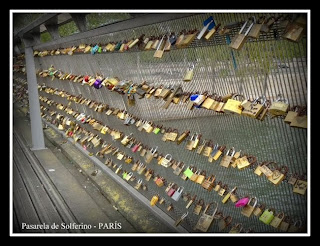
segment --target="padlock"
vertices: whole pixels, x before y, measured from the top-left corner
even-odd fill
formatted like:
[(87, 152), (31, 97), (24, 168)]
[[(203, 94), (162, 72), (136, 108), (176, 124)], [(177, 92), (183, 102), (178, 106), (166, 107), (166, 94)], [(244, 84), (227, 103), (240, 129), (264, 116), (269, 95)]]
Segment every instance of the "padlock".
[(306, 19), (306, 15), (299, 15), (293, 22), (289, 22), (287, 26), (283, 35), (283, 37), (290, 41), (298, 42), (300, 41), (302, 37), (306, 35), (306, 30), (307, 28), (306, 23), (307, 23)]
[(186, 216), (187, 218), (188, 212), (187, 212), (185, 213), (175, 221), (175, 224), (174, 224), (176, 227), (179, 226), (182, 221), (183, 221)]
[(115, 173), (118, 174), (122, 169), (122, 165), (121, 165), (116, 169)]
[(222, 185), (219, 190), (218, 193), (218, 195), (223, 196), (228, 189), (228, 187), (225, 183), (225, 185)]
[(175, 183), (171, 182), (170, 182), (166, 188), (165, 191), (167, 194), (168, 192), (169, 191), (171, 187), (175, 185)]
[(145, 161), (146, 163), (150, 163), (154, 157), (155, 154), (158, 148), (158, 146), (154, 147), (156, 148), (151, 148), (147, 153), (145, 157)]
[(128, 173), (127, 173), (126, 177), (124, 178), (127, 182), (128, 181), (132, 178), (133, 174), (134, 173), (130, 172)]
[(195, 182), (201, 185), (204, 181), (206, 177), (206, 171), (204, 170), (202, 171), (201, 171), (197, 178)]
[(125, 146), (127, 145), (132, 138), (131, 137), (133, 133), (129, 133), (131, 134), (125, 136), (121, 141), (121, 144)]
[[(267, 179), (268, 178), (273, 175), (273, 170), (279, 169), (278, 168), (278, 167), (276, 163), (271, 161), (269, 162), (263, 162), (265, 163), (261, 165), (259, 169), (262, 173), (266, 175)], [(270, 165), (272, 166), (269, 166)]]
[(214, 188), (214, 191), (219, 192), (220, 188), (221, 188), (222, 182), (220, 181), (218, 181)]
[(254, 173), (259, 176), (261, 176), (263, 173), (260, 169), (262, 165), (263, 165), (268, 162), (264, 162), (256, 166)]
[[(203, 212), (197, 223), (195, 227), (196, 230), (199, 230), (203, 232), (207, 232), (209, 228), (214, 220), (214, 217), (217, 211), (218, 207), (218, 203), (214, 201), (213, 202), (208, 204), (205, 210), (205, 212)], [(209, 209), (212, 203), (216, 204), (212, 214), (211, 215), (207, 214), (207, 212)]]
[(147, 181), (150, 181), (151, 177), (152, 178), (154, 171), (149, 169), (148, 170), (145, 174), (146, 179), (145, 177), (146, 182)]
[(161, 164), (162, 166), (166, 167), (166, 168), (170, 166), (170, 163), (172, 159), (172, 155), (171, 154), (167, 154), (163, 159), (162, 157)]
[(275, 227), (273, 228), (278, 228), (283, 220), (284, 218), (284, 213), (282, 212), (278, 214), (273, 218), (273, 219), (270, 224), (270, 226)]
[(193, 63), (192, 65), (188, 67), (187, 71), (183, 79), (183, 81), (188, 82), (190, 82), (192, 80), (194, 71), (194, 67), (195, 67)]
[(306, 180), (302, 180), (300, 177), (296, 182), (293, 187), (293, 192), (298, 194), (305, 195), (307, 187), (307, 182)]
[(215, 161), (214, 160), (213, 157), (216, 155), (219, 150), (220, 146), (216, 143), (213, 148), (212, 153), (211, 151), (209, 158), (208, 156), (208, 161), (211, 162)]
[(273, 171), (272, 175), (268, 177), (268, 180), (274, 184), (277, 185), (279, 185), (285, 177), (288, 171), (288, 167), (286, 166), (282, 166), (282, 167)]
[(190, 131), (185, 131), (185, 132), (181, 134), (178, 138), (176, 142), (177, 142), (177, 146), (178, 145), (189, 135)]
[(290, 124), (293, 120), (294, 118), (298, 116), (298, 113), (300, 106), (294, 106), (290, 108), (289, 109), (289, 110), (284, 120), (284, 122), (288, 123)]
[(233, 203), (236, 203), (239, 199), (238, 195), (237, 195), (236, 191), (232, 191), (234, 192), (231, 192), (230, 199)]
[(203, 140), (202, 144), (198, 146), (197, 153), (199, 155), (201, 155), (202, 151), (203, 151), (205, 146), (206, 146), (207, 140), (205, 140), (207, 139)]
[(242, 104), (243, 108), (242, 115), (256, 119), (262, 112), (265, 108), (264, 106), (263, 106), (266, 100), (266, 98), (262, 96), (257, 98), (252, 102), (249, 102), (245, 104)]
[(192, 134), (194, 135), (190, 136), (190, 138), (187, 142), (185, 148), (185, 149), (190, 150), (194, 149), (193, 148), (193, 146), (195, 139), (195, 135), (197, 134)]
[(201, 185), (202, 187), (210, 192), (213, 188), (214, 186), (214, 182), (216, 178), (214, 175), (209, 175), (207, 179), (205, 179)]
[(209, 25), (207, 34), (206, 34), (204, 38), (207, 40), (209, 40), (218, 30), (221, 25), (220, 23), (218, 24), (217, 25), (213, 27), (212, 25), (211, 27), (211, 31), (210, 29), (210, 25)]
[[(223, 112), (228, 113), (234, 114), (238, 114), (240, 115), (242, 114), (243, 106), (241, 105), (245, 99), (243, 95), (238, 94), (234, 94), (231, 99), (228, 99), (228, 100), (225, 104), (223, 108)], [(237, 100), (235, 99), (238, 97), (243, 98), (239, 100)]]
[(219, 221), (218, 223), (219, 231), (223, 231), (232, 221), (232, 217), (230, 216), (226, 216), (228, 217), (222, 217)]
[(159, 204), (161, 204), (165, 203), (165, 199), (162, 197), (159, 202)]
[(195, 170), (197, 169), (193, 170), (193, 173), (189, 179), (194, 182), (196, 181), (201, 171), (202, 170)]
[(285, 115), (287, 113), (289, 105), (288, 102), (288, 100), (284, 98), (281, 98), (281, 94), (279, 94), (276, 100), (271, 105), (268, 111), (272, 114), (272, 115), (277, 116)]
[(253, 20), (254, 20), (254, 24), (251, 29), (249, 33), (248, 32), (248, 37), (254, 38), (257, 39), (259, 38), (261, 29), (263, 24), (264, 24), (265, 19), (264, 17), (260, 17), (257, 23), (256, 20), (254, 16), (252, 16)]
[(247, 167), (253, 166), (256, 162), (257, 161), (256, 157), (255, 157), (251, 155), (244, 155), (239, 161), (237, 166), (239, 170), (242, 170)]
[[(288, 227), (288, 232), (300, 232), (302, 228), (302, 221), (300, 220), (296, 221), (295, 220), (294, 224), (290, 224), (289, 229)], [(299, 226), (297, 226), (297, 223), (299, 223)]]
[(164, 186), (164, 183), (165, 179), (161, 177), (157, 178), (157, 180), (155, 182), (158, 187), (160, 187)]
[(185, 188), (181, 186), (181, 187), (178, 188), (174, 193), (171, 198), (176, 201), (178, 201), (180, 198), (184, 189)]
[(238, 188), (236, 187), (235, 187), (229, 192), (228, 193), (224, 198), (223, 197), (222, 203), (226, 203), (231, 196), (232, 193), (236, 191), (235, 190)]
[[(257, 198), (255, 197), (251, 198), (250, 198), (249, 202), (242, 208), (241, 213), (243, 215), (247, 217), (250, 217), (254, 210), (257, 204)], [(250, 204), (254, 201), (253, 205)]]
[(173, 195), (176, 191), (177, 190), (177, 186), (173, 183), (167, 192), (167, 195), (170, 197), (174, 196)]
[(266, 209), (259, 218), (260, 221), (268, 225), (270, 224), (274, 217), (275, 210), (271, 208), (270, 209)]
[(243, 207), (247, 205), (250, 200), (248, 196), (244, 197), (237, 201), (237, 204), (236, 202), (235, 207)]
[(193, 212), (194, 214), (199, 215), (201, 211), (204, 204), (204, 203), (203, 199), (200, 199), (195, 205)]
[(173, 206), (171, 202), (167, 208), (167, 211), (169, 211), (173, 210)]
[(217, 152), (213, 157), (213, 160), (216, 160), (214, 161), (218, 160), (220, 156), (221, 156), (224, 151), (226, 147), (225, 145), (224, 145), (220, 147)]
[(203, 154), (204, 156), (209, 157), (212, 151), (214, 146), (212, 140), (209, 140), (209, 141), (205, 147), (204, 146)]
[(241, 232), (243, 228), (241, 223), (238, 223), (234, 225), (229, 232), (230, 233), (240, 233)]
[(157, 46), (156, 50), (153, 57), (158, 58), (162, 58), (164, 51), (165, 45), (166, 39), (167, 41), (167, 37), (165, 34), (158, 43)]
[(247, 36), (251, 29), (254, 24), (253, 20), (252, 22), (247, 29), (245, 33), (243, 33), (249, 21), (250, 20), (247, 20), (242, 27), (239, 32), (232, 40), (232, 41), (229, 46), (233, 49), (238, 50), (240, 50), (243, 46), (248, 36)]
[(176, 168), (175, 168), (173, 173), (176, 175), (180, 175), (180, 174), (182, 171), (185, 165), (183, 163), (179, 163)]
[(190, 166), (182, 173), (184, 174), (180, 177), (184, 180), (187, 180), (189, 178), (193, 175), (193, 169), (195, 169), (191, 166)]
[(154, 196), (153, 196), (150, 202), (151, 207), (152, 206), (156, 205), (157, 201), (158, 203), (159, 197), (160, 196), (156, 195)]
[(287, 232), (288, 229), (290, 225), (290, 218), (289, 216), (285, 216), (281, 223), (280, 222), (279, 230), (284, 231), (282, 232)]
[(223, 156), (222, 161), (221, 159), (220, 166), (222, 166), (227, 168), (229, 167), (232, 160), (233, 160), (233, 156), (235, 155), (235, 150), (233, 146), (232, 148), (228, 150), (225, 156)]
[(198, 32), (197, 29), (193, 29), (195, 30), (191, 30), (187, 32), (184, 36), (183, 40), (180, 42), (179, 46), (176, 47), (181, 48), (185, 48), (195, 39)]
[(190, 207), (195, 200), (197, 196), (196, 195), (192, 198), (189, 196), (186, 197), (189, 199), (189, 201), (186, 206), (187, 209)]
[(207, 31), (210, 25), (210, 31), (215, 25), (215, 24), (214, 20), (212, 16), (210, 16), (210, 17), (206, 19), (203, 23), (204, 26), (197, 36), (197, 40), (198, 39), (200, 40), (202, 37)]
[(257, 206), (256, 206), (253, 212), (254, 215), (256, 216), (260, 216), (263, 212), (266, 206), (265, 204), (261, 204)]
[(306, 130), (307, 126), (307, 108), (305, 107), (300, 107), (300, 108), (296, 117), (294, 117), (290, 124), (291, 127), (305, 128)]

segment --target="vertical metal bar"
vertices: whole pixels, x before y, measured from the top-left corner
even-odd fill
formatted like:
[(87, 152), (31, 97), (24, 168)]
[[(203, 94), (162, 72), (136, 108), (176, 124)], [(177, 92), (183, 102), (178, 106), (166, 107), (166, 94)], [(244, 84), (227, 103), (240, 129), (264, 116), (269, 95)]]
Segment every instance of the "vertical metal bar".
[(35, 64), (33, 56), (33, 51), (32, 47), (26, 47), (25, 49), (26, 69), (27, 73), (28, 91), (29, 100), (30, 114), (31, 127), (32, 139), (32, 146), (31, 150), (38, 150), (45, 149), (44, 137), (42, 127), (42, 122), (40, 114), (40, 108), (38, 90), (37, 85), (38, 87), (36, 75)]

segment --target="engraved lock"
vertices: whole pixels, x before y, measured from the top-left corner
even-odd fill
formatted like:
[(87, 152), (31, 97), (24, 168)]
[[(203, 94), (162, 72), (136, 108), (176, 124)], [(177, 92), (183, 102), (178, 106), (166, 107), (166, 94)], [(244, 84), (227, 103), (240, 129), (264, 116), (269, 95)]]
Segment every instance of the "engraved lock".
[(180, 175), (180, 174), (182, 171), (185, 165), (186, 164), (180, 163), (175, 169), (173, 173), (176, 175)]
[(288, 167), (286, 166), (282, 166), (282, 167), (273, 171), (272, 175), (268, 177), (268, 180), (274, 184), (274, 185), (278, 185), (283, 181), (285, 177), (287, 172), (288, 172)]
[[(203, 232), (207, 232), (214, 220), (215, 216), (215, 215), (217, 212), (218, 207), (218, 203), (214, 201), (213, 202), (208, 204), (205, 209), (198, 221), (195, 227), (196, 230), (199, 230)], [(215, 207), (212, 214), (211, 215), (207, 213), (210, 208), (211, 204), (215, 203)]]
[(227, 168), (229, 167), (232, 160), (233, 160), (233, 156), (235, 155), (235, 150), (233, 146), (232, 148), (228, 150), (225, 156), (223, 156), (222, 161), (221, 159), (220, 166), (222, 166)]
[[(261, 165), (259, 169), (260, 169), (261, 172), (265, 175), (266, 175), (267, 178), (271, 177), (273, 175), (273, 171), (271, 170), (274, 170), (278, 168), (276, 163), (271, 161), (270, 162), (266, 162), (262, 165)], [(268, 165), (273, 164), (272, 167), (270, 166)], [(271, 169), (269, 168), (270, 167), (271, 167)]]
[(299, 177), (297, 181), (295, 183), (293, 187), (293, 192), (301, 195), (305, 195), (307, 188), (307, 180), (306, 182), (305, 178)]

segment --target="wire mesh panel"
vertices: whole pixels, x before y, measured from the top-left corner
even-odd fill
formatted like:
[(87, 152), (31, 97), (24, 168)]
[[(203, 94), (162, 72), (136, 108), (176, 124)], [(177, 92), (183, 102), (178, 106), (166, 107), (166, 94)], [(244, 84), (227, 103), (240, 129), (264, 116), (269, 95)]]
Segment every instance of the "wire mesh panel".
[[(207, 92), (222, 95), (235, 92), (252, 99), (264, 95), (273, 102), (279, 93), (289, 101), (290, 105), (307, 105), (307, 69), (306, 40), (295, 43), (282, 39), (284, 28), (277, 21), (268, 33), (263, 33), (257, 40), (249, 38), (240, 52), (230, 49), (227, 36), (217, 34), (208, 41), (195, 39), (187, 48), (179, 49), (173, 48), (159, 59), (153, 57), (154, 51), (142, 51), (135, 49), (124, 52), (103, 53), (94, 55), (86, 54), (51, 56), (35, 58), (37, 69), (46, 69), (53, 65), (58, 69), (75, 74), (87, 74), (94, 75), (98, 73), (105, 77), (115, 76), (138, 83), (145, 81), (155, 86), (181, 85), (184, 92)], [(256, 156), (259, 161), (275, 161), (280, 166), (287, 165), (291, 173), (307, 173), (307, 133), (305, 129), (293, 128), (283, 122), (281, 118), (267, 118), (263, 121), (235, 115), (221, 114), (201, 108), (187, 109), (186, 103), (171, 104), (168, 109), (162, 109), (165, 101), (153, 97), (137, 99), (134, 107), (129, 107), (126, 97), (111, 91), (104, 87), (98, 90), (93, 87), (72, 82), (40, 77), (37, 83), (64, 90), (74, 95), (80, 95), (116, 108), (124, 109), (129, 113), (143, 119), (152, 121), (156, 124), (176, 129), (181, 133), (189, 129), (191, 133), (202, 134), (202, 139), (212, 140), (216, 143)], [(173, 159), (182, 161), (187, 165), (193, 165), (202, 170), (206, 170), (206, 175), (215, 174), (216, 180), (228, 185), (229, 191), (236, 186), (239, 196), (257, 197), (259, 203), (265, 203), (268, 208), (274, 208), (277, 213), (282, 212), (294, 221), (301, 220), (305, 226), (307, 222), (307, 197), (293, 193), (291, 184), (283, 182), (278, 186), (273, 185), (266, 178), (255, 175), (252, 169), (239, 170), (232, 168), (225, 168), (219, 165), (220, 160), (212, 163), (208, 162), (208, 158), (193, 151), (185, 150), (186, 141), (179, 145), (161, 140), (162, 135), (138, 131), (134, 125), (126, 126), (118, 118), (96, 112), (86, 106), (72, 103), (73, 108), (94, 118), (127, 134), (133, 133), (134, 137), (150, 147), (158, 146), (159, 153), (172, 155)], [(110, 34), (94, 37), (89, 40), (79, 40), (73, 43), (66, 43), (64, 47), (75, 45), (82, 43), (101, 44), (119, 40), (129, 40), (142, 34), (159, 36), (173, 32), (177, 33), (183, 29), (201, 29), (205, 19), (212, 15), (216, 23), (226, 24), (236, 21), (244, 21), (253, 14), (257, 18), (262, 14), (236, 13), (202, 14)], [(224, 198), (214, 191), (209, 192), (190, 180), (184, 180), (174, 174), (172, 169), (158, 165), (154, 159), (147, 167), (154, 169), (155, 173), (166, 178), (166, 182), (173, 182), (184, 188), (184, 192), (203, 200), (207, 203), (217, 201), (219, 205), (218, 211), (222, 211), (224, 216), (232, 216), (232, 224), (241, 223), (246, 230), (250, 228), (255, 232), (281, 232), (280, 230), (264, 224), (255, 215), (248, 218), (241, 214), (241, 210), (230, 201), (224, 204), (220, 201)], [(149, 199), (156, 194), (165, 199), (166, 203), (157, 205), (175, 219), (187, 211), (190, 212), (182, 223), (191, 233), (200, 217), (192, 212), (196, 202), (187, 210), (185, 200), (174, 201), (165, 192), (164, 187), (158, 187), (151, 181), (144, 181), (149, 189), (140, 191)], [(183, 78), (187, 69), (191, 64), (195, 65), (192, 82), (184, 82)], [(133, 153), (116, 141), (114, 144), (137, 159), (144, 160), (138, 153)], [(232, 41), (242, 25), (238, 24), (228, 35)], [(210, 227), (209, 232), (219, 232), (218, 220)], [(55, 101), (67, 104), (66, 98), (51, 96)], [(167, 212), (167, 207), (172, 202), (174, 209)], [(101, 135), (107, 141), (112, 141), (109, 136)], [(52, 46), (47, 49), (55, 49), (60, 48)], [(120, 161), (112, 157), (116, 163)], [(231, 229), (230, 225), (224, 232)]]

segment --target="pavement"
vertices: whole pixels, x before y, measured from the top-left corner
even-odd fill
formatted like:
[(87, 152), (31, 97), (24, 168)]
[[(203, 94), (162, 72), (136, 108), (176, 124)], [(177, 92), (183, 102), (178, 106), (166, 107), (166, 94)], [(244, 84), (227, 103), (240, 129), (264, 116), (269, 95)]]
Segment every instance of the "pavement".
[(60, 234), (71, 233), (92, 233), (96, 234), (107, 233), (129, 233), (133, 235), (140, 233), (170, 233), (184, 230), (175, 228), (145, 205), (102, 170), (73, 144), (67, 140), (60, 134), (50, 127), (44, 129), (46, 150), (29, 151), (32, 146), (30, 122), (24, 109), (15, 107), (13, 111), (13, 134), (12, 138), (13, 156), (11, 167), (12, 180), (12, 236), (27, 233), (56, 233)]

